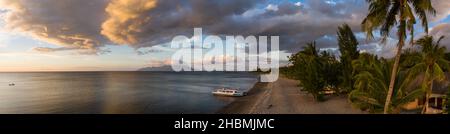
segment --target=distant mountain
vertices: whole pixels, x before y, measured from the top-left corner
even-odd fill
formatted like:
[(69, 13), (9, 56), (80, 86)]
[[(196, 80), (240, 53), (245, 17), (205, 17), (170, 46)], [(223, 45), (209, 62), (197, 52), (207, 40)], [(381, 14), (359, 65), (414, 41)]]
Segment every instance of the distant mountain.
[(147, 67), (136, 70), (138, 71), (173, 71), (172, 67), (170, 66), (162, 66), (160, 67)]

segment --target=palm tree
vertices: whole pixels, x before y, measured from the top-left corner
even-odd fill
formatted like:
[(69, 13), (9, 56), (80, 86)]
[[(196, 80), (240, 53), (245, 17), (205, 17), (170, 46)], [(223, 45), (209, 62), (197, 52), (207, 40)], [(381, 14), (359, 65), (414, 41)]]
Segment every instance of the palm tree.
[(418, 61), (420, 62), (416, 64), (409, 70), (408, 82), (414, 79), (419, 75), (424, 73), (424, 77), (422, 85), (422, 89), (426, 92), (425, 99), (425, 105), (422, 111), (423, 114), (427, 111), (429, 98), (432, 92), (433, 86), (434, 81), (441, 81), (445, 79), (445, 74), (443, 70), (448, 68), (450, 63), (445, 59), (445, 55), (446, 47), (438, 45), (443, 38), (442, 35), (435, 44), (432, 36), (425, 36), (415, 42), (421, 47), (421, 54), (414, 57), (408, 59)]
[[(376, 56), (365, 53), (360, 55), (359, 59), (352, 62), (353, 66), (357, 72), (357, 75), (355, 75), (355, 89), (349, 93), (349, 101), (351, 102), (352, 106), (357, 107), (363, 110), (367, 110), (372, 113), (377, 113), (383, 111), (385, 106), (384, 103), (389, 89), (387, 83), (389, 82), (391, 73), (390, 69), (392, 66), (392, 62), (384, 59), (379, 60)], [(422, 95), (423, 91), (419, 89), (414, 90), (410, 90), (404, 85), (409, 85), (405, 79), (405, 73), (398, 73), (396, 79), (396, 84), (394, 87), (395, 91), (393, 92), (392, 99), (392, 103), (388, 110), (390, 112), (399, 113), (402, 106), (414, 100)]]
[[(330, 52), (326, 51), (322, 51), (320, 54), (320, 61), (322, 65), (322, 71), (321, 71), (325, 81), (325, 85), (329, 87), (332, 91), (333, 90), (339, 93), (338, 86), (340, 83), (340, 77), (342, 74), (342, 68), (341, 64), (334, 55)], [(351, 70), (350, 73), (351, 75)]]
[(304, 48), (304, 50), (300, 52), (301, 57), (300, 60), (301, 60), (298, 65), (300, 70), (298, 71), (300, 72), (299, 79), (304, 90), (313, 95), (315, 100), (317, 101), (321, 101), (322, 100), (322, 96), (320, 93), (323, 89), (325, 86), (325, 82), (322, 71), (323, 65), (321, 64), (318, 50), (316, 48), (315, 42), (311, 42), (313, 43), (308, 43)]
[(297, 53), (292, 55), (289, 60), (293, 65), (292, 67), (296, 75), (295, 78), (299, 80), (303, 90), (313, 95), (315, 100), (322, 101), (322, 95), (321, 93), (327, 83), (326, 82), (324, 70), (324, 62), (323, 61), (324, 57), (321, 57), (317, 48), (316, 49), (315, 41), (307, 44), (303, 49), (303, 50)]
[(373, 39), (373, 30), (380, 28), (380, 33), (382, 37), (382, 42), (386, 42), (386, 41), (389, 36), (390, 30), (395, 26), (397, 26), (397, 35), (398, 39), (397, 48), (397, 52), (394, 64), (392, 68), (392, 73), (390, 78), (389, 91), (387, 95), (384, 109), (384, 113), (387, 114), (390, 104), (393, 91), (395, 84), (395, 79), (397, 75), (400, 58), (402, 49), (405, 43), (404, 42), (407, 37), (407, 33), (409, 30), (412, 45), (414, 34), (414, 24), (416, 24), (416, 15), (420, 20), (422, 25), (426, 33), (428, 33), (427, 13), (435, 14), (435, 11), (431, 4), (431, 0), (366, 0), (369, 4), (369, 12), (365, 19), (363, 20), (362, 25), (362, 30), (367, 33), (367, 39)]
[(446, 60), (450, 61), (450, 53), (446, 53), (445, 56), (446, 54)]
[(303, 50), (288, 57), (289, 59), (289, 61), (292, 65), (292, 67), (290, 67), (291, 71), (294, 75), (293, 77), (296, 79), (300, 79), (299, 76), (301, 76), (302, 68), (306, 66), (302, 65), (305, 63), (307, 59), (310, 61), (314, 61), (311, 59), (315, 59), (319, 57), (319, 53), (316, 47), (315, 42), (310, 42), (312, 43), (307, 43), (307, 44), (304, 48), (303, 46)]
[(342, 81), (340, 86), (344, 89), (344, 91), (348, 93), (349, 92), (354, 89), (353, 88), (353, 84), (354, 82), (353, 78), (354, 74), (353, 75), (352, 61), (358, 58), (359, 54), (359, 52), (357, 49), (358, 42), (354, 34), (351, 29), (347, 24), (343, 24), (342, 26), (338, 27), (338, 33), (337, 31), (338, 39), (339, 50), (341, 54), (340, 60), (342, 69), (340, 80)]

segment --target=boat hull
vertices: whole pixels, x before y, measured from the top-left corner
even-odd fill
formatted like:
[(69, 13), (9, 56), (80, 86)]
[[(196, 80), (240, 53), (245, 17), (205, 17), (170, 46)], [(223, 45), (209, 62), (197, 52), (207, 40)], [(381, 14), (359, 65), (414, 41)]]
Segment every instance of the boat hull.
[(220, 96), (225, 96), (236, 97), (240, 97), (245, 96), (245, 93), (244, 92), (240, 93), (228, 93), (216, 92), (212, 92), (213, 95)]

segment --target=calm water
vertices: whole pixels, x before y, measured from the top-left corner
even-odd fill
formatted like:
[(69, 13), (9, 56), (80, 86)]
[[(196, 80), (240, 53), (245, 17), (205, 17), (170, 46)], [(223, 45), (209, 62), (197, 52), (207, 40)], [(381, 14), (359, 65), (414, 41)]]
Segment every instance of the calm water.
[[(257, 80), (255, 74), (243, 73), (222, 73), (188, 72), (179, 73), (171, 72), (60, 72), (56, 73), (0, 73), (0, 113), (109, 113), (212, 113), (233, 101), (234, 98), (212, 96), (211, 91), (215, 88), (224, 86), (229, 87), (238, 87), (244, 90), (250, 89)], [(9, 83), (15, 83), (15, 86), (9, 86)]]

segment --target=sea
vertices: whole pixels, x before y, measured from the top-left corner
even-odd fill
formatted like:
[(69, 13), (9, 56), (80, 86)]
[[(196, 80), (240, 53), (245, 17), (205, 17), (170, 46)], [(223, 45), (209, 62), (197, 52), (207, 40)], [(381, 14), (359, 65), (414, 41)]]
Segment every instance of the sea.
[(210, 93), (215, 89), (222, 87), (228, 87), (239, 88), (239, 90), (249, 90), (257, 81), (257, 74), (246, 72), (149, 72), (137, 71), (135, 72), (20, 72), (14, 73), (8, 72), (0, 73), (0, 114), (203, 114), (213, 113), (235, 100), (237, 98), (215, 96)]

